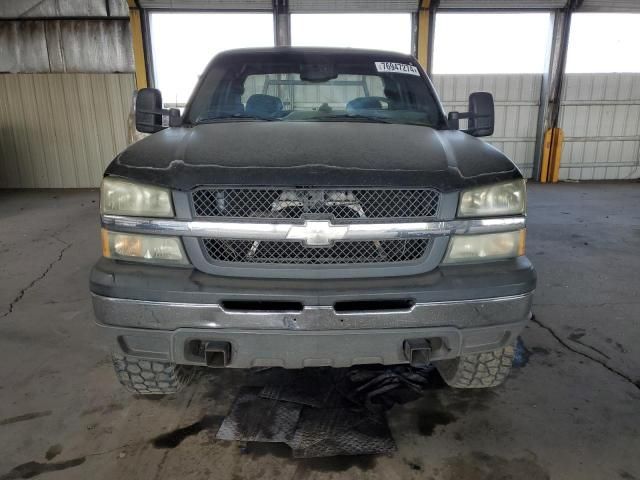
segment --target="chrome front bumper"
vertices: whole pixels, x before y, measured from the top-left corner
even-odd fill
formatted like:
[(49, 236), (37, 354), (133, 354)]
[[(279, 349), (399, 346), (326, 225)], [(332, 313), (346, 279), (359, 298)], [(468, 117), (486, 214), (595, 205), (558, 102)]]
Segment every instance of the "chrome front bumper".
[(171, 330), (182, 328), (280, 330), (298, 331), (303, 330), (312, 331), (405, 328), (439, 326), (452, 326), (460, 328), (519, 322), (527, 318), (531, 308), (532, 292), (516, 296), (456, 301), (416, 303), (411, 309), (338, 313), (332, 306), (306, 306), (299, 312), (245, 311), (227, 311), (219, 304), (173, 303), (111, 298), (92, 294), (94, 311), (99, 323), (120, 327)]

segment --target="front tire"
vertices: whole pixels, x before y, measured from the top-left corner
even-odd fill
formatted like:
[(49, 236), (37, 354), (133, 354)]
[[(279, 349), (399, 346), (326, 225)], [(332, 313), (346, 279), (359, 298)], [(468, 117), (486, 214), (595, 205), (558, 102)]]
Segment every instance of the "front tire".
[(513, 345), (509, 345), (497, 350), (475, 354), (464, 355), (455, 359), (434, 362), (440, 374), (447, 384), (454, 388), (489, 388), (501, 385), (510, 373), (513, 361), (515, 350)]
[(130, 392), (143, 395), (164, 395), (177, 393), (190, 383), (193, 376), (193, 368), (168, 362), (142, 359), (113, 353), (112, 358), (114, 369), (121, 384)]

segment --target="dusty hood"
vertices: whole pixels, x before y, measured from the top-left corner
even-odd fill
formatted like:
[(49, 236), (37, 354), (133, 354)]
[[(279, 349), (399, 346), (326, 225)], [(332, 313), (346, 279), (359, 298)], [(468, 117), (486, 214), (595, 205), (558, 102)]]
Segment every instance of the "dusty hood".
[(444, 191), (455, 190), (471, 185), (491, 183), (520, 177), (519, 171), (505, 155), (486, 143), (457, 131), (440, 131), (425, 127), (404, 125), (344, 122), (235, 122), (201, 125), (189, 128), (170, 128), (142, 140), (126, 149), (110, 164), (105, 173), (182, 190), (206, 184), (229, 185), (328, 186), (434, 187)]

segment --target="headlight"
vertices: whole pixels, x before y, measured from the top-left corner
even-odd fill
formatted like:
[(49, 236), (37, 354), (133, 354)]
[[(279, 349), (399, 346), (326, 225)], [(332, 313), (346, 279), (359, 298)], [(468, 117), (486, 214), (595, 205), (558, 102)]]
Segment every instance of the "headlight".
[(105, 177), (102, 183), (100, 209), (102, 214), (128, 215), (137, 216), (160, 217), (174, 217), (170, 191), (164, 188), (139, 184), (117, 178)]
[(455, 235), (451, 238), (444, 263), (461, 263), (479, 261), (487, 261), (517, 257), (525, 253), (525, 229), (517, 231), (500, 233), (473, 235)]
[(458, 217), (472, 217), (491, 216), (512, 215), (523, 214), (525, 211), (526, 197), (525, 182), (522, 178), (514, 181), (470, 189), (463, 192), (461, 196), (458, 211)]
[(102, 249), (104, 257), (121, 260), (138, 261), (157, 264), (186, 265), (188, 262), (182, 246), (181, 240), (176, 237), (169, 237), (153, 235), (143, 235), (114, 232), (102, 229)]

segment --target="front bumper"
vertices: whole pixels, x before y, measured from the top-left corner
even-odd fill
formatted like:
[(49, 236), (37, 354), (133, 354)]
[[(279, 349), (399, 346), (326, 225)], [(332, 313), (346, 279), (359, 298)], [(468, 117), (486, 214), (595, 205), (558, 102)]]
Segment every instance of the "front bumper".
[(102, 326), (113, 347), (128, 355), (183, 364), (207, 366), (207, 357), (194, 351), (193, 345), (201, 346), (209, 342), (230, 344), (230, 362), (224, 366), (233, 368), (272, 367), (296, 368), (328, 366), (335, 367), (348, 367), (353, 365), (374, 364), (394, 365), (409, 362), (404, 347), (407, 340), (426, 339), (433, 345), (430, 355), (431, 361), (457, 357), (466, 354), (494, 350), (513, 342), (525, 325), (526, 318), (518, 323), (460, 329), (453, 327), (431, 327), (347, 330), (323, 330), (315, 331), (285, 330), (205, 329), (185, 328), (169, 331)]
[[(208, 275), (189, 269), (155, 267), (100, 260), (92, 272), (91, 287), (97, 321), (113, 347), (128, 355), (204, 366), (205, 360), (193, 354), (193, 346), (216, 342), (231, 346), (228, 367), (280, 366), (287, 368), (314, 366), (344, 367), (367, 363), (390, 364), (406, 363), (408, 359), (403, 350), (406, 340), (429, 339), (432, 345), (431, 360), (440, 360), (499, 348), (514, 341), (530, 317), (532, 294), (535, 287), (535, 272), (526, 257), (488, 264), (441, 267), (429, 273), (403, 277), (360, 279), (304, 280), (232, 278)], [(338, 312), (334, 307), (337, 302), (360, 302), (401, 299), (410, 301), (410, 308)], [(257, 301), (297, 302), (301, 306), (298, 311), (227, 310), (224, 305), (230, 302)]]

